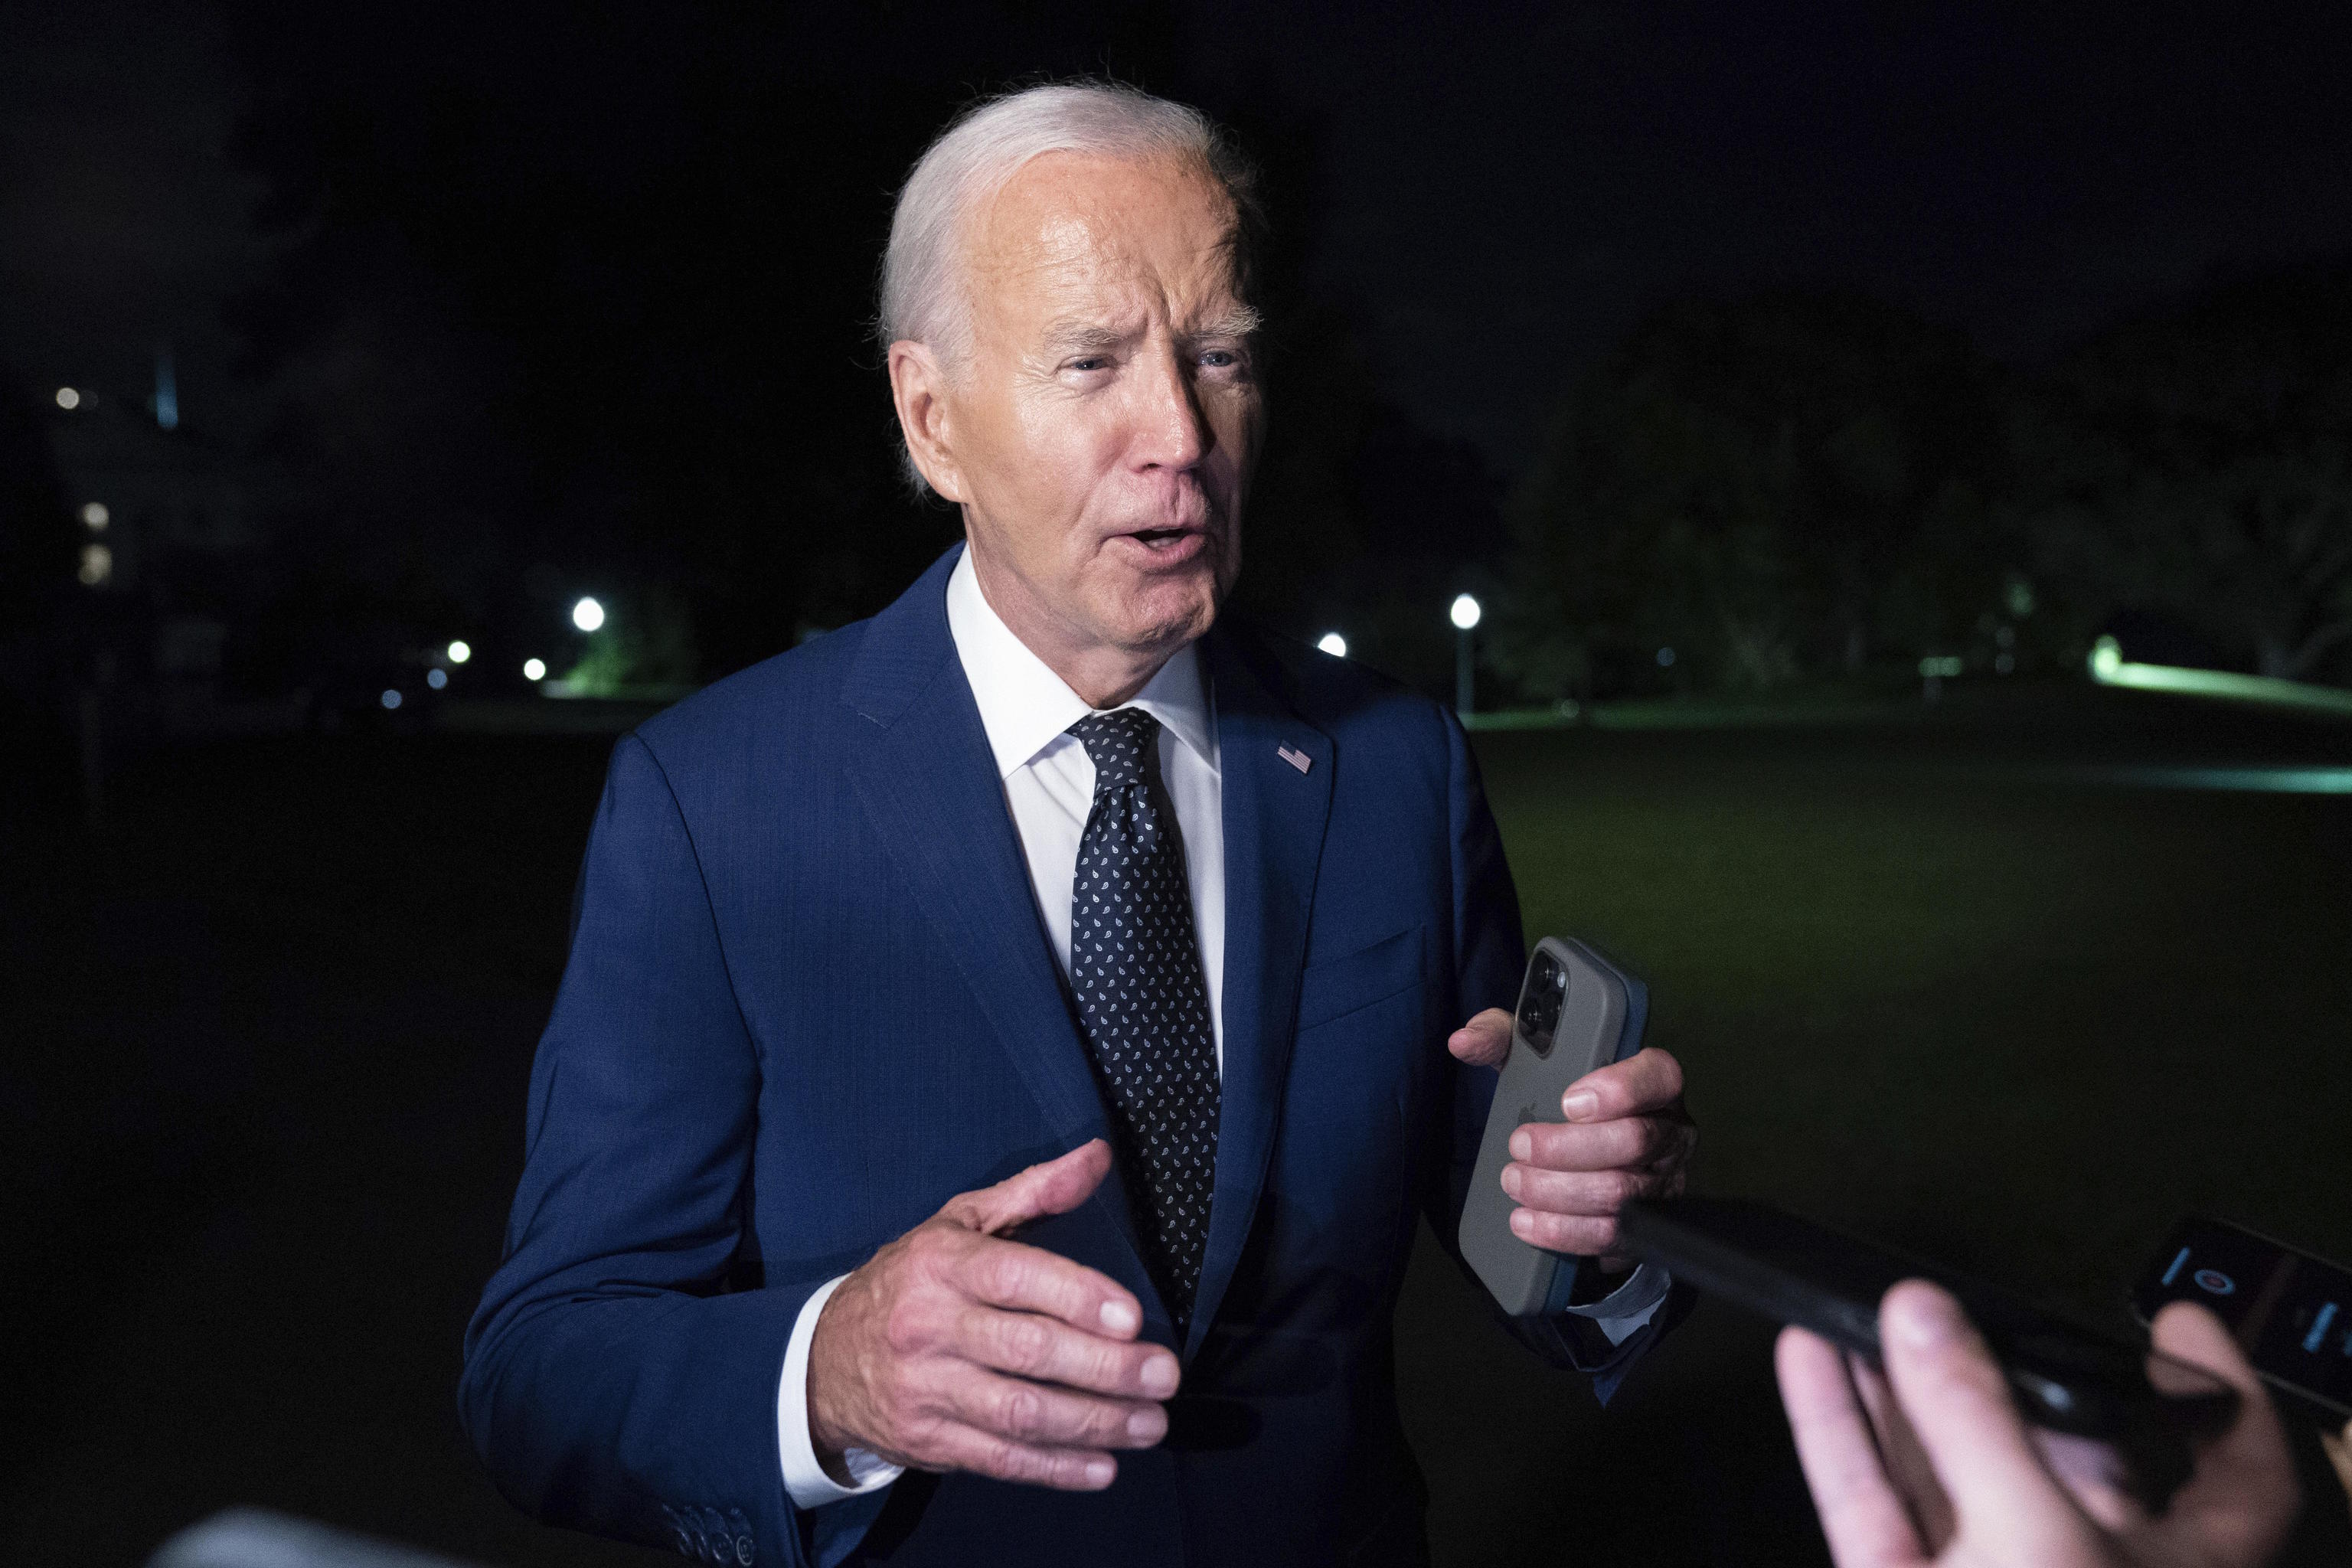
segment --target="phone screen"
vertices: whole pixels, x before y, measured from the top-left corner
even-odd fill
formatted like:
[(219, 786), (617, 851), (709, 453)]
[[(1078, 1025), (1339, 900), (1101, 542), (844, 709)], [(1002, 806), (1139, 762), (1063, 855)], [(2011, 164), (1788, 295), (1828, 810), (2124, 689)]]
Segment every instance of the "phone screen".
[(2352, 1271), (2225, 1222), (2192, 1218), (2178, 1226), (2132, 1293), (2134, 1310), (2145, 1322), (2173, 1300), (2197, 1300), (2222, 1318), (2264, 1379), (2332, 1412), (2339, 1419), (2352, 1416)]

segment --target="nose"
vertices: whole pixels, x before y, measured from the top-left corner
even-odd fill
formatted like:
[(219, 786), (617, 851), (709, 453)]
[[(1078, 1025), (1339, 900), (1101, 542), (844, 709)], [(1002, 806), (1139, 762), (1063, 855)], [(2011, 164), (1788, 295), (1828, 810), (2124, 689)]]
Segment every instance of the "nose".
[(1182, 473), (1195, 468), (1213, 445), (1213, 435), (1200, 406), (1189, 364), (1175, 344), (1160, 344), (1143, 357), (1133, 381), (1135, 434), (1130, 455), (1135, 467), (1141, 469), (1162, 468)]

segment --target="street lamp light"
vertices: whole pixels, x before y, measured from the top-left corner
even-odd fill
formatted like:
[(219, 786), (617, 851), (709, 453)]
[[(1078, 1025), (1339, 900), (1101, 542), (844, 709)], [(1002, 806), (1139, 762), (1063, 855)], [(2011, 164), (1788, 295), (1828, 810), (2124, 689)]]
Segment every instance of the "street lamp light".
[(1346, 658), (1348, 651), (1348, 645), (1344, 637), (1336, 630), (1323, 635), (1316, 646), (1320, 651), (1336, 658)]
[(582, 633), (593, 633), (604, 624), (606, 613), (600, 602), (593, 596), (583, 596), (575, 603), (572, 612), (572, 624)]
[(1468, 593), (1463, 593), (1454, 600), (1450, 608), (1450, 620), (1457, 629), (1456, 712), (1466, 717), (1473, 711), (1474, 688), (1474, 659), (1473, 633), (1482, 617), (1482, 607), (1478, 600)]

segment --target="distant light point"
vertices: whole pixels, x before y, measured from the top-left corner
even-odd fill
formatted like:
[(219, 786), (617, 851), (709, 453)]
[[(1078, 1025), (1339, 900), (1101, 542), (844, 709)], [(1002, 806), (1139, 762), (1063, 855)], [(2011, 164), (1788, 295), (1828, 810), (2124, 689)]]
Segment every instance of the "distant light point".
[(2119, 643), (2113, 636), (2101, 636), (2095, 643), (2088, 660), (2088, 668), (2093, 677), (2102, 682), (2112, 682), (2120, 670), (2124, 662)]
[(436, 690), (445, 689), (448, 682), (448, 675), (446, 671), (437, 667), (428, 670), (425, 676), (425, 682), (430, 689)]
[(1655, 655), (1657, 663), (1661, 668), (1670, 668), (1675, 665), (1676, 658), (1675, 650), (1671, 647), (1662, 647)]
[(599, 601), (593, 597), (583, 596), (572, 606), (572, 620), (576, 628), (584, 633), (593, 633), (604, 624), (606, 617), (605, 610)]
[(112, 571), (112, 558), (110, 550), (106, 545), (91, 543), (82, 547), (77, 575), (80, 584), (94, 588), (103, 586), (110, 578)]
[(76, 388), (69, 386), (61, 386), (55, 392), (55, 402), (60, 409), (70, 411), (78, 408), (82, 399), (81, 395)]
[(93, 501), (85, 504), (80, 510), (80, 517), (85, 525), (93, 531), (103, 531), (110, 523), (110, 510), (103, 503)]
[(536, 657), (526, 660), (521, 668), (526, 679), (536, 682), (545, 678), (547, 671), (547, 665)]
[(1320, 651), (1336, 658), (1347, 658), (1348, 645), (1344, 637), (1337, 631), (1325, 633), (1316, 645)]
[(467, 662), (472, 655), (472, 650), (468, 643), (461, 639), (452, 641), (446, 647), (446, 658), (452, 665), (462, 665)]
[(381, 695), (380, 700), (383, 708), (388, 710), (396, 710), (402, 705), (403, 699), (402, 693), (396, 689), (386, 689)]

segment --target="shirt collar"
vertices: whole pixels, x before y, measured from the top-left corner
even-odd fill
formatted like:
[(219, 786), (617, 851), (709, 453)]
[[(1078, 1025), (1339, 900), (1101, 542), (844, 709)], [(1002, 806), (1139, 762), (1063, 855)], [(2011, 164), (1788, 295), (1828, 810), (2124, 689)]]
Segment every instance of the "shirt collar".
[[(967, 547), (951, 572), (945, 596), (949, 629), (978, 708), (1002, 779), (1019, 770), (1092, 709), (1004, 624), (983, 595)], [(1129, 704), (1147, 710), (1213, 771), (1218, 763), (1214, 728), (1195, 646), (1187, 644), (1173, 654)]]

